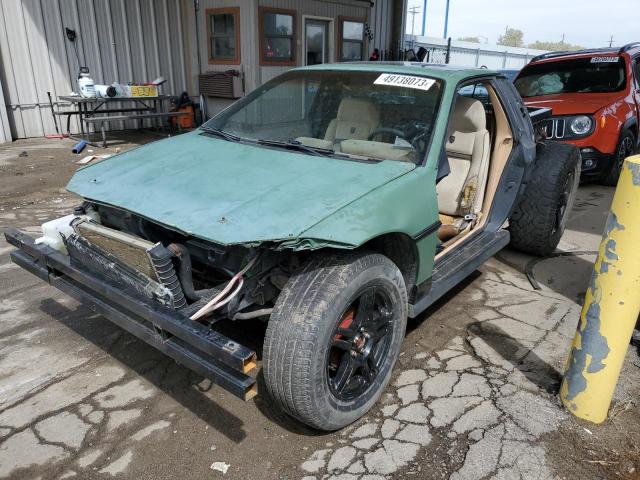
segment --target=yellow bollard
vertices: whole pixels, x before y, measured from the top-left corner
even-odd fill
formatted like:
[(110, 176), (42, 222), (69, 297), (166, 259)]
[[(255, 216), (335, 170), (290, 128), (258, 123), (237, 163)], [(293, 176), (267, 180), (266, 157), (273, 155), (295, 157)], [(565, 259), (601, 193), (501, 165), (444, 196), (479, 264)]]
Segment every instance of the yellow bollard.
[(575, 336), (560, 391), (560, 398), (570, 412), (580, 418), (601, 424), (606, 418), (640, 308), (640, 155), (626, 158), (616, 190), (605, 230)]

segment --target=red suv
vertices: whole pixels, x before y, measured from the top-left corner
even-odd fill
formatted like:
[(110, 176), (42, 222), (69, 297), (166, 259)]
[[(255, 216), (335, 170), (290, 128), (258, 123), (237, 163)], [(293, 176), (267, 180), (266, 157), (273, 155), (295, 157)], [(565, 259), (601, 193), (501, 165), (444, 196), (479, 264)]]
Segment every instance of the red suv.
[(552, 108), (552, 118), (546, 121), (543, 128), (548, 138), (573, 144), (580, 148), (582, 157), (582, 179), (596, 179), (606, 185), (616, 185), (624, 158), (634, 153), (638, 147), (640, 115), (640, 41), (620, 48), (597, 49), (568, 52), (551, 52), (536, 57), (519, 72), (514, 84), (528, 106)]

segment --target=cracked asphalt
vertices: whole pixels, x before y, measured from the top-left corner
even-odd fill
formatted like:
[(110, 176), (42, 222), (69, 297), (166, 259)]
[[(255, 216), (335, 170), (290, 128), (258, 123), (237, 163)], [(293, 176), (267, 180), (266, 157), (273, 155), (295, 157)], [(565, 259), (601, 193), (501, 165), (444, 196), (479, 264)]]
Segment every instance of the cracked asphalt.
[[(576, 253), (537, 261), (532, 271), (541, 288), (535, 291), (523, 272), (532, 258), (506, 249), (417, 320), (411, 322), (393, 380), (375, 407), (361, 421), (339, 432), (323, 434), (302, 427), (278, 412), (264, 395), (244, 404), (9, 262), (8, 244), (0, 239), (0, 478), (24, 479), (103, 478), (167, 479), (174, 478), (346, 479), (527, 479), (640, 478), (640, 359), (636, 350), (630, 348), (608, 421), (598, 426), (577, 420), (564, 411), (557, 397), (561, 374), (579, 316), (580, 308), (613, 191), (607, 188), (584, 184), (559, 250)], [(14, 225), (36, 235), (42, 222), (68, 213), (78, 200), (61, 189), (76, 168), (69, 141), (29, 140), (0, 147), (0, 228)], [(245, 323), (234, 334), (259, 350), (264, 327)], [(227, 473), (210, 468), (228, 465)]]

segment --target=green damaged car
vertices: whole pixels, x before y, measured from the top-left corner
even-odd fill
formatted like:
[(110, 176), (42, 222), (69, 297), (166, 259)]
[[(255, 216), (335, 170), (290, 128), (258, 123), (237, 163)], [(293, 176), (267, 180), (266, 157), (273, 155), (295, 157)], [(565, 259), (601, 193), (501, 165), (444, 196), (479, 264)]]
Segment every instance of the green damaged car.
[[(509, 80), (495, 71), (418, 64), (377, 62), (295, 68), (265, 84), (190, 133), (152, 143), (78, 170), (67, 187), (85, 200), (68, 216), (43, 224), (43, 236), (37, 240), (13, 228), (4, 232), (8, 241), (18, 248), (11, 253), (13, 261), (183, 364), (245, 400), (256, 394), (255, 369), (261, 363), (268, 395), (287, 413), (315, 429), (334, 430), (354, 422), (372, 407), (388, 383), (403, 341), (407, 319), (418, 315), (507, 244), (530, 254), (545, 255), (556, 249), (572, 205), (580, 175), (580, 154), (573, 146), (547, 142), (534, 125), (550, 115), (550, 110), (528, 111)], [(260, 357), (243, 343), (241, 322), (266, 322), (267, 328)]]

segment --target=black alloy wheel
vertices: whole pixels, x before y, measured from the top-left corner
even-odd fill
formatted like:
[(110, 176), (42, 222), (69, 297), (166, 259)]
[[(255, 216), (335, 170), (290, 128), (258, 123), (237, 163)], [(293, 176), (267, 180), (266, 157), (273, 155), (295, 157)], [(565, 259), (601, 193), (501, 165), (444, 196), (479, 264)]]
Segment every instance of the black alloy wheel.
[(388, 353), (391, 340), (391, 322), (393, 317), (388, 294), (377, 286), (370, 286), (357, 294), (357, 297), (341, 318), (335, 329), (331, 346), (327, 355), (327, 377), (331, 392), (339, 400), (348, 401), (363, 395), (373, 384)]

